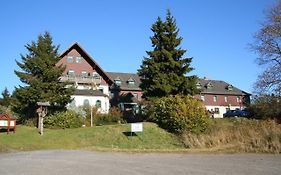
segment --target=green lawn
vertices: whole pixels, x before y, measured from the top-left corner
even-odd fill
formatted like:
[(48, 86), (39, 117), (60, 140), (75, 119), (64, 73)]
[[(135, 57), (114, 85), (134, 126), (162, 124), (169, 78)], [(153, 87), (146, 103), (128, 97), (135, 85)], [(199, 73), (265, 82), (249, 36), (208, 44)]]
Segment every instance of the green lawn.
[(8, 136), (5, 132), (0, 132), (0, 152), (19, 151), (39, 150), (54, 149), (72, 149), (95, 150), (139, 151), (170, 151), (183, 150), (184, 148), (183, 144), (173, 135), (160, 128), (156, 125), (152, 123), (144, 123), (144, 131), (143, 135), (140, 133), (131, 137), (129, 133), (125, 133), (130, 130), (130, 124), (95, 126), (91, 128), (63, 129), (58, 130), (52, 129), (45, 129), (43, 137), (39, 135), (36, 128), (27, 127), (25, 126), (17, 126), (17, 130), (14, 135), (12, 131)]

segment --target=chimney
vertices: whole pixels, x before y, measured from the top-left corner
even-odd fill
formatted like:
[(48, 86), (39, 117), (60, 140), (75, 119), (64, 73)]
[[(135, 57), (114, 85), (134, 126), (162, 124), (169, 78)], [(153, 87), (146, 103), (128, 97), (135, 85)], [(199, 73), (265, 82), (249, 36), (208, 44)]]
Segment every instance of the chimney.
[(205, 76), (204, 79), (205, 80), (209, 80), (209, 78)]

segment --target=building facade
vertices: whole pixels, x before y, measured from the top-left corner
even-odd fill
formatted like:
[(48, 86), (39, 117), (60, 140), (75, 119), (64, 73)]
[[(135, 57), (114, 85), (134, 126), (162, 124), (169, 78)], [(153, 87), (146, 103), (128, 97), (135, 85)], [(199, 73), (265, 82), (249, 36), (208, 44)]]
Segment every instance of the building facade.
[[(78, 43), (74, 43), (60, 55), (60, 61), (56, 64), (67, 66), (60, 80), (61, 81), (68, 81), (70, 86), (74, 86), (76, 90), (72, 98), (74, 99), (70, 105), (79, 106), (85, 105), (96, 106), (101, 113), (108, 113), (110, 106), (119, 106), (123, 111), (127, 108), (132, 108), (138, 104), (140, 104), (142, 100), (142, 92), (139, 86), (141, 82), (139, 77), (137, 74), (129, 73), (105, 72), (83, 48)], [(246, 103), (249, 103), (251, 95), (223, 81), (204, 79), (198, 79), (197, 87), (202, 92), (194, 97), (200, 99), (205, 105), (207, 110), (211, 112), (214, 118), (222, 118), (224, 113), (228, 110), (237, 109), (244, 109)]]
[(142, 91), (139, 86), (140, 84), (140, 79), (138, 75), (137, 74), (127, 73), (108, 72), (108, 74), (114, 83), (113, 84), (110, 88), (111, 94), (111, 101), (110, 101), (113, 106), (119, 106), (123, 112), (126, 108), (132, 108), (136, 106), (141, 103), (142, 99)]
[(73, 100), (70, 104), (76, 106), (88, 105), (92, 106), (96, 106), (101, 113), (108, 113), (110, 105), (109, 101), (109, 97), (110, 93), (109, 88), (113, 83), (109, 76), (91, 57), (78, 43), (74, 43), (60, 55), (60, 60), (56, 65), (62, 65), (66, 67), (64, 72), (59, 81), (68, 82), (70, 86), (75, 86), (75, 91), (73, 97), (72, 95)]
[(246, 105), (250, 103), (250, 94), (241, 90), (237, 88), (232, 85), (220, 80), (210, 80), (207, 78), (203, 78), (205, 79), (199, 79), (199, 80), (196, 85), (199, 90), (201, 91), (200, 94), (196, 95), (195, 98), (200, 99), (204, 104), (207, 110), (211, 113), (214, 118), (223, 118), (223, 114), (227, 112), (228, 110), (243, 109), (247, 106)]

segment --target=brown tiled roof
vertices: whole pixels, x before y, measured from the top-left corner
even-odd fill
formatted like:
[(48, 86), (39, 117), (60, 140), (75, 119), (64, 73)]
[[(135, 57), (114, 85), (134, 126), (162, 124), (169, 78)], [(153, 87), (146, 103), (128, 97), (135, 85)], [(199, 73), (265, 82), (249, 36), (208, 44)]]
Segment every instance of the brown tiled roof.
[[(199, 79), (199, 82), (201, 86), (201, 93), (210, 94), (219, 94), (236, 95), (250, 95), (250, 94), (237, 88), (230, 84), (220, 80), (213, 80)], [(231, 86), (232, 88), (232, 90), (231, 90), (227, 87)], [(209, 84), (209, 89), (208, 87)]]
[[(121, 83), (120, 85), (114, 85), (117, 86), (121, 89), (119, 90), (124, 90), (141, 91), (140, 86), (139, 88), (140, 83), (140, 79), (138, 75), (133, 73), (127, 73), (111, 72), (107, 72), (112, 81), (120, 79)], [(132, 80), (134, 80), (134, 85), (129, 84), (128, 82)]]
[[(199, 79), (199, 83), (201, 84), (201, 93), (212, 94), (218, 94), (237, 95), (250, 95), (250, 94), (246, 92), (241, 90), (234, 86), (224, 81), (218, 80), (211, 80)], [(111, 72), (107, 72), (110, 77), (112, 81), (119, 79), (122, 81), (121, 85), (119, 86), (121, 90), (134, 90), (141, 91), (140, 86), (139, 88), (140, 83), (140, 79), (138, 75), (133, 73), (125, 73)], [(129, 85), (127, 81), (131, 79), (135, 80), (135, 85)], [(232, 90), (229, 90), (228, 88), (229, 84), (232, 88)], [(207, 88), (208, 83), (211, 87), (212, 88)]]

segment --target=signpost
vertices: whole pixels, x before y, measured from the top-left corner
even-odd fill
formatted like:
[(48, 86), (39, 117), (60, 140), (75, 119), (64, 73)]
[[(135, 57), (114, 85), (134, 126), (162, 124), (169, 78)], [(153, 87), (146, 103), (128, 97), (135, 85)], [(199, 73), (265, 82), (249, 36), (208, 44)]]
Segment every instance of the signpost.
[(2, 128), (6, 128), (7, 130), (7, 134), (9, 134), (11, 128), (12, 128), (14, 133), (16, 132), (16, 118), (11, 118), (5, 113), (1, 114), (0, 115), (0, 129)]
[(40, 135), (43, 135), (43, 120), (44, 118), (47, 114), (47, 107), (50, 106), (49, 102), (37, 102), (38, 107), (36, 112), (38, 113), (38, 128)]
[(131, 137), (134, 131), (135, 132), (142, 132), (142, 142), (143, 140), (143, 123), (131, 123)]

